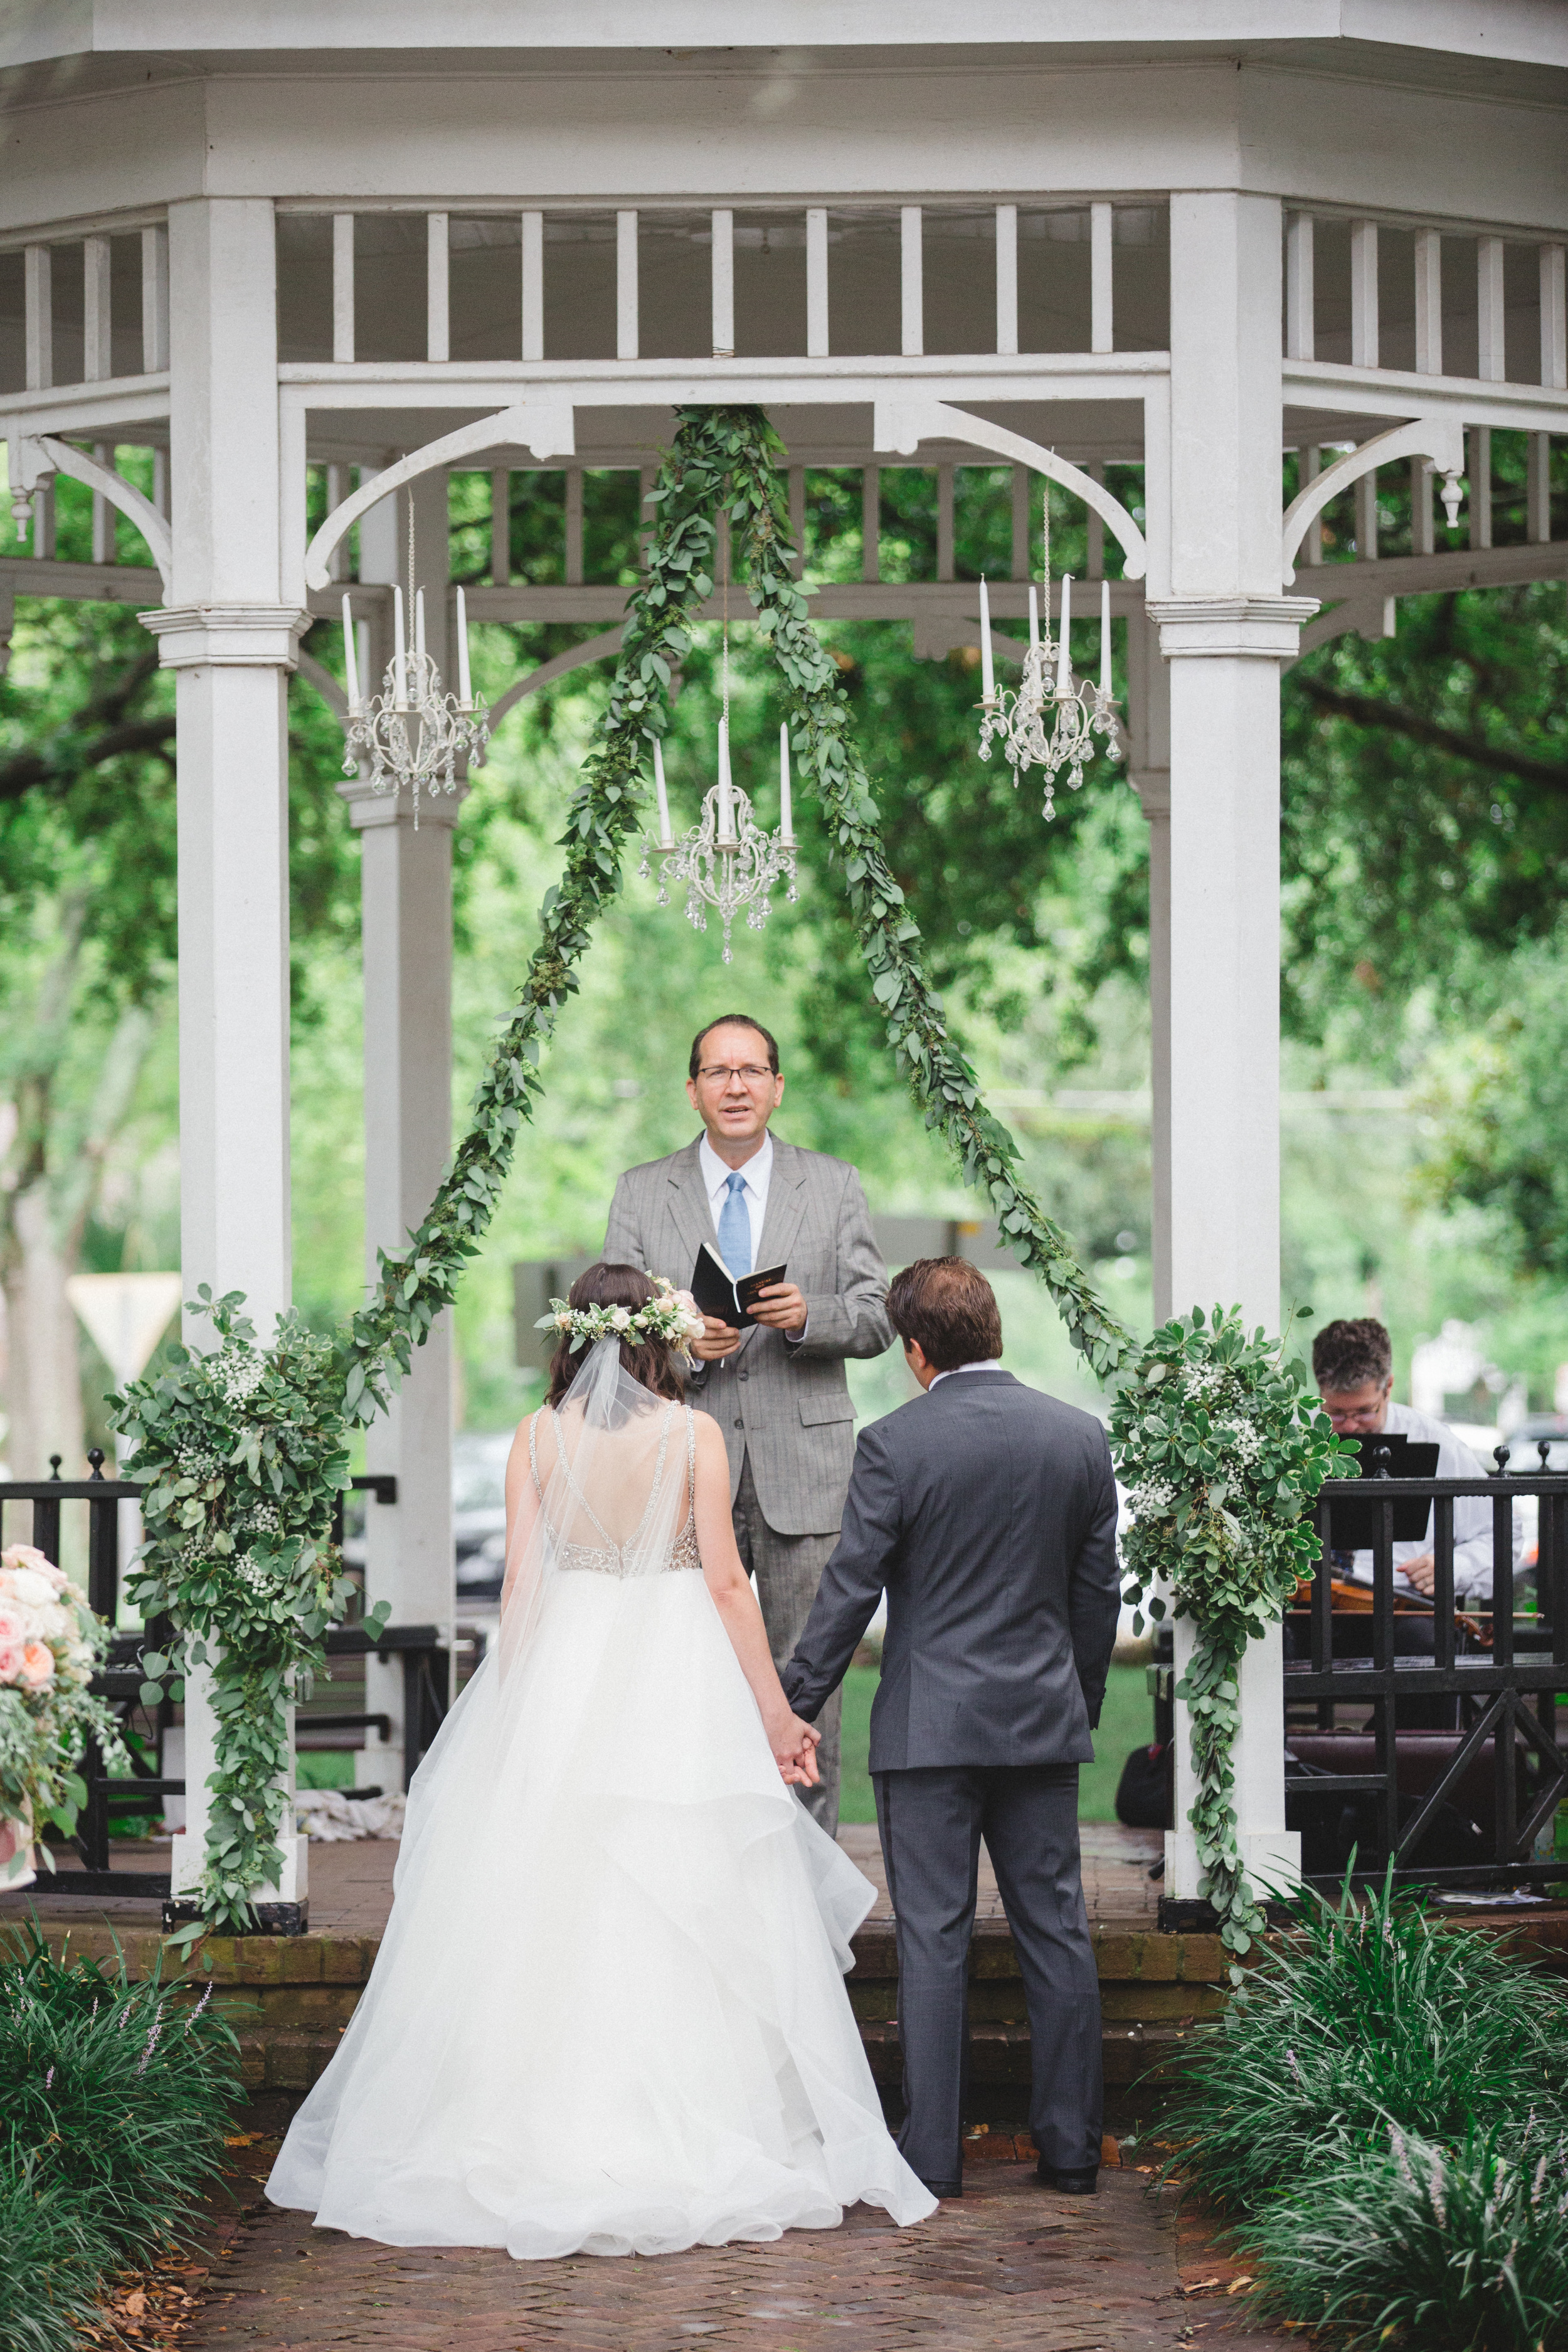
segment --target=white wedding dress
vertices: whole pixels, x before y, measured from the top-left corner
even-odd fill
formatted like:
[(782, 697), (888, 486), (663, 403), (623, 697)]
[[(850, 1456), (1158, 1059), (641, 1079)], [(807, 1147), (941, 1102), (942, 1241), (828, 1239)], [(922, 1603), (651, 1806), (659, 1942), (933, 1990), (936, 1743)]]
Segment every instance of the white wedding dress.
[(370, 1982), (331, 2064), (297, 2114), (267, 2187), (275, 2203), (312, 2211), (318, 2223), (394, 2245), (502, 2246), (517, 2258), (661, 2252), (835, 2224), (858, 2200), (882, 2206), (900, 2226), (925, 2217), (935, 2202), (889, 2140), (841, 1977), (874, 1890), (781, 1781), (755, 1704), (702, 1576), (691, 1516), (692, 1417), (627, 1379), (615, 1342), (599, 1343), (560, 1411), (531, 1427), (531, 1461), (551, 1460), (532, 1530), (510, 1563), (500, 1640), (449, 1716), (412, 1785), (391, 1916)]

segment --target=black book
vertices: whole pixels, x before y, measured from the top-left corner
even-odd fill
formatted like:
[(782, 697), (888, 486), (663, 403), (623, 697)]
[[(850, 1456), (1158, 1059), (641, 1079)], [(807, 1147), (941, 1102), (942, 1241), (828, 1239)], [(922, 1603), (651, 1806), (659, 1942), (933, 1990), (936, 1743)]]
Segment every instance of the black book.
[(784, 1281), (787, 1269), (784, 1264), (733, 1278), (713, 1245), (704, 1243), (700, 1250), (689, 1288), (699, 1310), (736, 1328), (753, 1328), (756, 1319), (750, 1310), (761, 1291)]
[[(1428, 1478), (1436, 1476), (1440, 1447), (1436, 1443), (1412, 1440), (1400, 1433), (1375, 1433), (1356, 1442), (1360, 1454), (1360, 1478), (1373, 1482), (1384, 1469), (1391, 1478)], [(1334, 1501), (1331, 1507), (1331, 1548), (1349, 1551), (1371, 1549), (1375, 1543), (1382, 1506), (1369, 1497), (1364, 1503), (1359, 1498)], [(1420, 1497), (1394, 1499), (1393, 1538), (1395, 1542), (1421, 1541), (1427, 1537), (1431, 1515), (1429, 1502)], [(1387, 1459), (1373, 1459), (1386, 1450)]]

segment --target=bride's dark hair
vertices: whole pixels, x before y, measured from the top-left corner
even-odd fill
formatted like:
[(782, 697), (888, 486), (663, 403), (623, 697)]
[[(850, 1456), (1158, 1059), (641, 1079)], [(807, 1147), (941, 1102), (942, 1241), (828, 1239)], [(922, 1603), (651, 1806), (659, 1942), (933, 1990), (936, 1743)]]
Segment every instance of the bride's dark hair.
[[(567, 1303), (574, 1308), (623, 1307), (635, 1313), (648, 1304), (656, 1295), (652, 1281), (634, 1266), (600, 1261), (585, 1270), (571, 1286)], [(622, 1369), (652, 1393), (679, 1402), (684, 1401), (685, 1387), (675, 1367), (671, 1349), (661, 1340), (640, 1339), (619, 1342)], [(546, 1402), (552, 1408), (562, 1402), (586, 1358), (587, 1343), (573, 1351), (570, 1334), (562, 1334), (551, 1360)]]

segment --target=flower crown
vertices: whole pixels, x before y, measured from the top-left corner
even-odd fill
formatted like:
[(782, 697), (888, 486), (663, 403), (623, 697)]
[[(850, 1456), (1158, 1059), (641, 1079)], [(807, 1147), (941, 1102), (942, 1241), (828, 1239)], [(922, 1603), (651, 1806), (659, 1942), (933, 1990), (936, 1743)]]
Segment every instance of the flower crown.
[(654, 1276), (656, 1297), (639, 1309), (601, 1305), (574, 1308), (563, 1299), (552, 1299), (551, 1313), (538, 1319), (535, 1328), (572, 1334), (572, 1353), (575, 1353), (586, 1344), (611, 1337), (628, 1340), (655, 1339), (685, 1354), (689, 1339), (701, 1336), (705, 1323), (689, 1292), (677, 1290), (666, 1277)]

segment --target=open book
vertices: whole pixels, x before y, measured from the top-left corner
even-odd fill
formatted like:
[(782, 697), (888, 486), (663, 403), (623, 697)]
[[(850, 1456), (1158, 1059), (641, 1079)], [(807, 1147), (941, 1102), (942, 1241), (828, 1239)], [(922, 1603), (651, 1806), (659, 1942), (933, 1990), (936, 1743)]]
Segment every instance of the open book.
[(691, 1294), (700, 1311), (739, 1329), (752, 1327), (756, 1321), (750, 1309), (761, 1291), (783, 1281), (788, 1269), (784, 1264), (733, 1278), (714, 1246), (704, 1242), (700, 1250), (690, 1285)]

